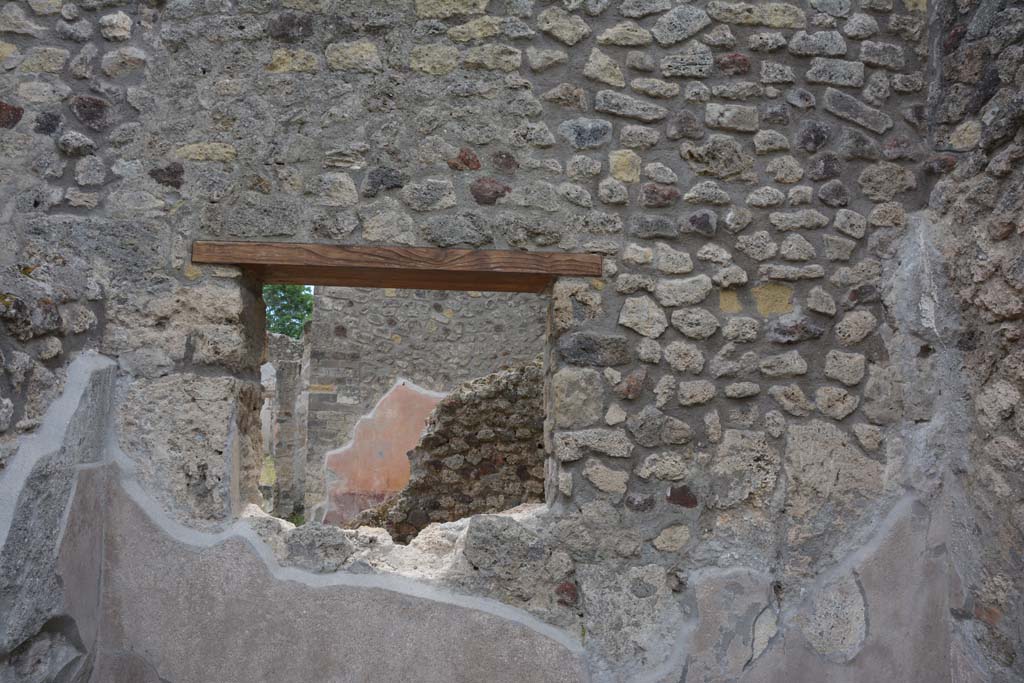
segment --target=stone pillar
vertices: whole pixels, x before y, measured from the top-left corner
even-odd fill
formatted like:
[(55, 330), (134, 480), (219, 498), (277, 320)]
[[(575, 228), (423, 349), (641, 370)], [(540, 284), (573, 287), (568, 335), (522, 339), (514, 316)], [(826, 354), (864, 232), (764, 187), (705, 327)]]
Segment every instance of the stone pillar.
[(297, 498), (296, 485), (294, 474), (296, 453), (302, 444), (305, 427), (304, 422), (300, 424), (296, 409), (303, 390), (301, 373), (304, 343), (281, 334), (268, 334), (268, 349), (270, 360), (275, 370), (275, 379), (273, 393), (273, 415), (272, 446), (267, 449), (274, 459), (276, 474), (273, 515), (287, 519), (293, 515)]

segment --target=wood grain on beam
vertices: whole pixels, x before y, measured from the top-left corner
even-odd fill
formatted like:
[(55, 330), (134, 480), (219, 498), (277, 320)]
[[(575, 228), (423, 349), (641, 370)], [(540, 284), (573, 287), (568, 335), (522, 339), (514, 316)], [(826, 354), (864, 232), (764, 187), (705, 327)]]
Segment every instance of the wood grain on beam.
[(238, 265), (265, 283), (456, 290), (541, 292), (558, 276), (601, 276), (601, 255), (577, 253), (450, 249), (411, 247), (376, 247), (289, 243), (251, 242), (193, 242), (192, 262), (196, 263)]

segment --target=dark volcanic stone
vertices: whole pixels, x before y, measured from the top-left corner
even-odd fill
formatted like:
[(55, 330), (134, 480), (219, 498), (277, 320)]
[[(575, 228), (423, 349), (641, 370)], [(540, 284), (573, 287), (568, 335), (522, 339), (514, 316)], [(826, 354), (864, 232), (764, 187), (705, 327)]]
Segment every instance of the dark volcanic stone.
[(578, 118), (562, 122), (557, 129), (560, 136), (575, 149), (580, 150), (598, 148), (610, 141), (612, 136), (612, 123), (601, 119)]
[(376, 196), (380, 191), (385, 190), (402, 188), (408, 180), (408, 176), (404, 173), (396, 169), (388, 167), (377, 167), (370, 170), (365, 177), (362, 188), (362, 193), (364, 197), (372, 198)]
[(641, 411), (630, 416), (626, 423), (627, 429), (639, 445), (646, 447), (655, 447), (661, 443), (660, 435), (667, 416), (651, 404), (644, 407)]
[(578, 600), (578, 590), (574, 582), (566, 581), (555, 587), (555, 593), (557, 597), (557, 602), (561, 605), (569, 607), (575, 605)]
[(749, 73), (750, 68), (750, 59), (741, 53), (735, 52), (722, 55), (717, 58), (716, 63), (720, 71), (727, 75), (737, 75)]
[(836, 154), (830, 152), (826, 152), (813, 159), (808, 169), (807, 174), (809, 179), (818, 182), (838, 178), (841, 174), (842, 168), (842, 164), (839, 158)]
[(761, 116), (762, 122), (767, 123), (784, 125), (788, 125), (790, 121), (789, 111), (784, 103), (766, 103), (762, 108), (762, 112)]
[(271, 19), (268, 25), (268, 33), (271, 38), (285, 42), (294, 42), (313, 35), (313, 21), (310, 15), (285, 12)]
[(34, 124), (33, 131), (39, 134), (48, 135), (54, 133), (60, 128), (61, 120), (61, 114), (54, 112), (48, 112), (44, 111), (39, 113), (36, 117)]
[(182, 188), (184, 170), (183, 165), (178, 162), (173, 162), (162, 168), (156, 168), (149, 171), (149, 176), (158, 183), (178, 189)]
[(810, 153), (814, 153), (828, 142), (832, 133), (832, 128), (827, 124), (818, 121), (810, 120), (804, 120), (801, 124), (795, 140), (796, 147)]
[(674, 205), (680, 196), (679, 190), (675, 186), (656, 183), (644, 183), (641, 188), (641, 205), (648, 208), (659, 208), (668, 207)]
[(647, 374), (647, 370), (644, 366), (633, 371), (619, 382), (613, 389), (614, 394), (623, 400), (636, 400), (642, 393)]
[(850, 128), (844, 128), (837, 145), (839, 153), (844, 159), (851, 160), (857, 159), (864, 160), (878, 160), (880, 156), (880, 151), (877, 143), (868, 135), (858, 130)]
[(697, 116), (691, 112), (686, 110), (682, 110), (672, 114), (667, 121), (666, 137), (671, 140), (683, 139), (684, 138), (697, 140), (704, 136), (704, 130)]
[(819, 338), (824, 334), (825, 328), (807, 316), (796, 311), (779, 317), (772, 321), (767, 327), (767, 340), (779, 344), (791, 344)]
[(24, 112), (23, 108), (0, 101), (0, 127), (11, 129), (18, 124), (22, 117)]
[(497, 170), (504, 173), (511, 174), (515, 172), (519, 167), (519, 163), (513, 154), (507, 151), (498, 151), (493, 154), (491, 158), (492, 166)]
[(106, 129), (111, 125), (110, 114), (111, 104), (105, 100), (91, 96), (76, 96), (71, 99), (70, 108), (77, 118), (87, 127), (93, 130), (100, 131)]
[(456, 157), (447, 161), (448, 166), (453, 170), (461, 171), (472, 170), (479, 170), (481, 166), (480, 160), (473, 150), (467, 147), (462, 147)]
[(847, 206), (850, 199), (849, 192), (843, 183), (837, 179), (833, 179), (821, 186), (818, 190), (817, 195), (820, 200), (826, 205), (834, 208)]
[(493, 178), (484, 177), (474, 181), (470, 187), (470, 191), (476, 202), (481, 205), (492, 205), (496, 203), (497, 199), (506, 195), (511, 189), (509, 186)]
[(629, 344), (626, 337), (587, 332), (579, 332), (565, 335), (558, 340), (558, 350), (564, 360), (570, 364), (577, 365), (613, 366), (626, 364), (630, 362)]
[(677, 486), (671, 487), (667, 497), (667, 501), (672, 504), (687, 508), (695, 508), (698, 504), (698, 500), (687, 485)]
[(712, 211), (708, 209), (701, 209), (689, 215), (683, 222), (683, 231), (688, 232), (694, 232), (708, 238), (714, 237), (717, 231), (717, 215)]

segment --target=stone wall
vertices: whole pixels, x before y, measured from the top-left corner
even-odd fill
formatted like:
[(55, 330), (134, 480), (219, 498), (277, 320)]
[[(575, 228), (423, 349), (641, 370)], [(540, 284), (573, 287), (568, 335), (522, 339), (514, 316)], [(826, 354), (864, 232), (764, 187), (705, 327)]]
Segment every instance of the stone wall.
[[(555, 681), (1018, 681), (1024, 674), (1020, 577), (1020, 277), (1021, 17), (1009, 0), (803, 0), (796, 2), (629, 0), (348, 0), (242, 0), (236, 3), (13, 0), (0, 7), (0, 203), (3, 388), (0, 662), (6, 676), (54, 642), (54, 668), (97, 681), (243, 679), (245, 671), (219, 650), (212, 670), (169, 633), (214, 643), (253, 618), (246, 594), (209, 590), (209, 609), (187, 628), (176, 619), (191, 587), (154, 579), (170, 564), (195, 577), (189, 558), (210, 550), (205, 588), (232, 587), (230, 568), (260, 558), (245, 579), (281, 604), (319, 604), (339, 584), (380, 592), (386, 615), (448, 615), (416, 622), (432, 637), (426, 655), (484, 651), (524, 624), (565, 656), (580, 653), (586, 673), (562, 660), (540, 673)], [(192, 265), (190, 242), (210, 238), (594, 252), (606, 257), (603, 278), (559, 280), (551, 295), (545, 391), (546, 502), (511, 514), (483, 515), (427, 528), (405, 547), (378, 532), (235, 521), (257, 493), (262, 315), (256, 285), (235, 269)], [(90, 431), (64, 430), (77, 402), (74, 363), (97, 353), (115, 377)], [(356, 613), (309, 610), (287, 630), (365, 637), (380, 630)], [(497, 630), (448, 629), (462, 604)], [(109, 491), (75, 487), (100, 469), (110, 473)], [(55, 567), (52, 550), (58, 540), (82, 551)], [(310, 667), (336, 673), (344, 663), (313, 652)], [(305, 491), (323, 490), (317, 470), (305, 467)], [(118, 660), (145, 674), (107, 674)], [(85, 515), (64, 515), (72, 491)], [(418, 669), (394, 647), (404, 674)], [(444, 681), (444, 655), (430, 669)]]
[(264, 453), (273, 459), (275, 475), (273, 490), (273, 515), (286, 519), (291, 518), (296, 510), (296, 503), (301, 501), (301, 492), (294, 476), (295, 470), (304, 468), (307, 424), (305, 419), (300, 418), (298, 405), (306, 389), (302, 381), (303, 341), (293, 339), (285, 335), (268, 333), (267, 362), (275, 369), (271, 395), (265, 395), (265, 407), (269, 409), (271, 422), (270, 441), (264, 429)]
[(427, 391), (447, 392), (465, 381), (531, 360), (543, 350), (546, 328), (547, 299), (531, 294), (475, 293), (414, 290), (383, 290), (316, 287), (313, 318), (308, 337), (311, 347), (309, 389), (309, 434), (305, 497), (308, 519), (324, 518), (324, 496), (336, 474), (324, 464), (327, 454), (346, 445), (353, 437), (356, 423), (369, 413), (399, 380), (406, 380)]
[(939, 5), (934, 14), (930, 38), (935, 66), (928, 104), (929, 133), (935, 149), (925, 162), (925, 169), (936, 181), (928, 202), (936, 225), (931, 238), (951, 281), (949, 295), (962, 317), (962, 326), (937, 340), (960, 351), (967, 401), (962, 422), (969, 441), (954, 465), (958, 476), (948, 482), (965, 498), (957, 510), (955, 584), (949, 605), (956, 617), (955, 662), (977, 680), (1013, 680), (1022, 676), (1022, 629), (1024, 625), (1024, 603), (1019, 578), (1024, 570), (1024, 557), (1006, 550), (1024, 545), (1024, 500), (1021, 496), (1024, 449), (1024, 189), (1024, 6), (1014, 2), (971, 1)]
[(410, 482), (400, 493), (375, 509), (367, 511), (348, 525), (384, 527), (396, 541), (406, 543), (429, 523), (454, 521), (471, 515), (508, 510), (521, 504), (542, 501), (544, 485), (543, 418), (543, 370), (540, 362), (503, 371), (460, 385), (436, 405), (420, 442), (408, 455), (411, 466)]

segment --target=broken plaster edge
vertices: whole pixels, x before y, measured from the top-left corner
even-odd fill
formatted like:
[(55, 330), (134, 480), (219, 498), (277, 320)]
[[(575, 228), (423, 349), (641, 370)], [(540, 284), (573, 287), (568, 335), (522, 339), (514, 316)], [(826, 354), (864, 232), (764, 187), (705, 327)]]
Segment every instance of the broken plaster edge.
[(268, 544), (242, 519), (237, 519), (225, 529), (215, 532), (200, 531), (186, 526), (169, 516), (157, 500), (150, 495), (136, 479), (134, 462), (119, 448), (113, 428), (108, 426), (107, 452), (117, 472), (117, 482), (132, 501), (146, 516), (148, 520), (174, 541), (203, 550), (233, 540), (245, 541), (263, 562), (269, 574), (276, 580), (297, 582), (314, 588), (324, 588), (336, 586), (383, 590), (404, 595), (481, 612), (515, 623), (558, 643), (579, 659), (584, 670), (588, 670), (585, 657), (586, 652), (581, 642), (565, 631), (540, 620), (526, 612), (492, 599), (461, 594), (399, 575), (372, 574), (354, 574), (342, 571), (323, 574), (313, 573), (299, 568), (282, 566), (277, 560)]
[[(526, 612), (494, 600), (457, 593), (398, 575), (370, 575), (341, 572), (317, 574), (298, 568), (280, 566), (270, 548), (243, 519), (237, 519), (225, 529), (213, 533), (192, 529), (171, 518), (156, 498), (147, 492), (135, 476), (136, 464), (121, 450), (113, 423), (113, 411), (109, 405), (103, 430), (102, 462), (76, 464), (66, 511), (62, 516), (58, 537), (62, 539), (68, 519), (71, 502), (78, 491), (79, 473), (112, 464), (119, 485), (129, 498), (157, 528), (171, 539), (194, 548), (205, 549), (236, 539), (247, 543), (264, 565), (272, 578), (279, 581), (293, 581), (316, 589), (337, 586), (382, 590), (480, 612), (517, 624), (557, 643), (578, 659), (583, 671), (589, 671), (582, 643), (567, 632), (544, 622)], [(79, 354), (70, 364), (63, 391), (49, 406), (36, 431), (22, 437), (23, 441), (0, 475), (0, 516), (0, 549), (5, 544), (19, 506), (19, 499), (30, 476), (41, 461), (65, 448), (68, 431), (97, 372), (117, 368), (113, 359), (94, 351)]]
[[(444, 399), (450, 393), (434, 391), (421, 386), (412, 380), (399, 376), (395, 381), (377, 400), (370, 411), (361, 415), (351, 427), (349, 440), (338, 447), (325, 451), (319, 463), (321, 469), (324, 486), (323, 494), (324, 498), (322, 503), (318, 504), (314, 510), (318, 510), (315, 515), (321, 522), (328, 511), (329, 495), (327, 484), (335, 479), (335, 474), (326, 464), (332, 455), (349, 449), (355, 444), (356, 438), (360, 425), (373, 420), (378, 410), (390, 394), (402, 385), (407, 385), (414, 391), (426, 396), (440, 400)], [(427, 424), (425, 423), (421, 432), (421, 438), (426, 432)]]
[(117, 367), (113, 360), (94, 351), (80, 353), (69, 365), (63, 391), (48, 407), (37, 430), (22, 437), (22, 442), (0, 475), (0, 501), (6, 501), (0, 508), (0, 549), (5, 546), (17, 510), (21, 493), (37, 464), (45, 457), (60, 452), (64, 447), (69, 428), (95, 373)]

